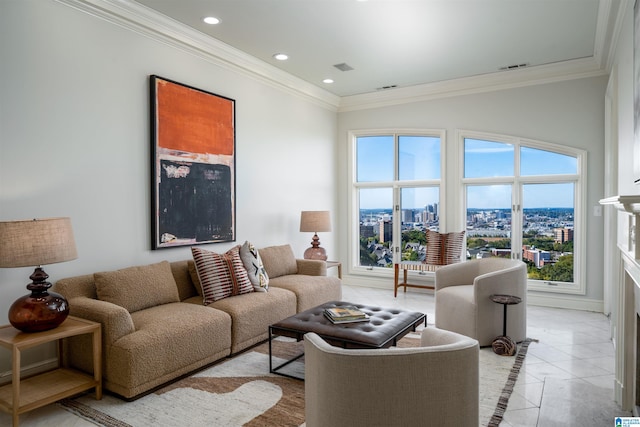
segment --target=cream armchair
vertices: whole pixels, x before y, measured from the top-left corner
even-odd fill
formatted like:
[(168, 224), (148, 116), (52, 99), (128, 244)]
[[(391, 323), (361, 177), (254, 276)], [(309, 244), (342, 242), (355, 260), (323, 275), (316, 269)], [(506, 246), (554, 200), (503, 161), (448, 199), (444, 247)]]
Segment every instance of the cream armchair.
[(439, 328), (459, 333), (478, 340), (480, 346), (489, 346), (495, 338), (503, 334), (503, 305), (493, 302), (489, 297), (493, 294), (507, 294), (522, 298), (521, 304), (507, 306), (507, 335), (517, 342), (523, 341), (526, 337), (526, 318), (527, 274), (526, 266), (522, 261), (500, 258), (487, 258), (468, 261), (439, 268), (435, 273), (435, 326)]
[(448, 425), (477, 427), (479, 422), (479, 348), (476, 340), (454, 333), (433, 328), (425, 328), (421, 337), (421, 347), (380, 349), (345, 349), (331, 346), (315, 333), (305, 334), (305, 410), (307, 427), (345, 426), (381, 427), (396, 426), (408, 427), (443, 426)]

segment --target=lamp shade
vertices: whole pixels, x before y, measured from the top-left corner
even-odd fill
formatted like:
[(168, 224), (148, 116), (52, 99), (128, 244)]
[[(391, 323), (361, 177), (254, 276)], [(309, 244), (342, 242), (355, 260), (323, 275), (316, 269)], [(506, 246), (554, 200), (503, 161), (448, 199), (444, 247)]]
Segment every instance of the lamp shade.
[(78, 258), (70, 218), (55, 218), (0, 222), (0, 267), (4, 268), (38, 266), (68, 261)]
[(19, 221), (0, 222), (0, 267), (5, 268), (35, 266), (35, 271), (29, 278), (33, 281), (26, 287), (32, 294), (21, 297), (12, 304), (9, 310), (9, 322), (16, 328), (24, 332), (38, 332), (52, 329), (58, 326), (65, 320), (69, 313), (69, 304), (63, 296), (47, 290), (53, 285), (47, 281), (49, 276), (42, 270), (42, 265), (69, 261), (77, 258), (77, 253), (70, 218), (50, 218)]
[(300, 232), (331, 232), (330, 211), (301, 211)]

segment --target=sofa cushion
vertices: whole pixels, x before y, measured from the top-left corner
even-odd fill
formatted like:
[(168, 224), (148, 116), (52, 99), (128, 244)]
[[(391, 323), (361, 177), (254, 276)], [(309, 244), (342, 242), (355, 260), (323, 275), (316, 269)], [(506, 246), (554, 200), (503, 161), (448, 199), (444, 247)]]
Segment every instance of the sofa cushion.
[(254, 245), (247, 241), (246, 240), (240, 249), (240, 256), (244, 266), (247, 271), (249, 279), (253, 286), (255, 291), (262, 292), (268, 291), (269, 278), (264, 266), (260, 255), (257, 249)]
[(284, 245), (266, 247), (259, 250), (264, 267), (270, 279), (277, 277), (294, 274), (298, 274), (296, 259), (292, 249), (290, 245)]
[(246, 293), (253, 292), (253, 287), (249, 279), (239, 254), (239, 250), (240, 246), (235, 246), (224, 254), (219, 254), (198, 248), (192, 247), (192, 252), (199, 280), (202, 288), (203, 300), (204, 306), (216, 301), (228, 297)]
[(290, 316), (296, 314), (296, 295), (288, 290), (277, 288), (270, 288), (269, 292), (265, 293), (256, 292), (249, 294), (231, 297), (215, 302), (207, 307), (223, 311), (231, 316), (231, 352), (236, 353), (243, 350), (268, 338), (268, 326)]
[(135, 326), (135, 332), (124, 336), (110, 347), (109, 358), (105, 360), (106, 368), (104, 381), (108, 389), (129, 398), (229, 355), (231, 343), (231, 317), (225, 313), (207, 307), (183, 303), (174, 303), (139, 311), (130, 315)]
[(180, 301), (182, 301), (191, 297), (198, 295), (197, 289), (200, 288), (195, 286), (196, 282), (193, 281), (188, 267), (189, 263), (193, 264), (193, 260), (182, 260), (180, 261), (170, 262), (172, 273), (176, 282)]
[(188, 263), (188, 267), (189, 273), (199, 296), (202, 297), (202, 289), (200, 281), (195, 264), (194, 260), (189, 260)]
[(311, 276), (299, 275), (288, 275), (270, 279), (270, 292), (275, 288), (281, 288), (286, 289), (296, 294), (297, 306), (297, 313), (330, 301), (342, 299), (342, 290), (341, 281), (338, 277), (332, 276)]
[(147, 308), (163, 304), (179, 302), (179, 296), (176, 283), (169, 262), (165, 261), (159, 263), (143, 266), (136, 266), (114, 271), (94, 273), (94, 278), (98, 299), (112, 303), (125, 308), (131, 313)]

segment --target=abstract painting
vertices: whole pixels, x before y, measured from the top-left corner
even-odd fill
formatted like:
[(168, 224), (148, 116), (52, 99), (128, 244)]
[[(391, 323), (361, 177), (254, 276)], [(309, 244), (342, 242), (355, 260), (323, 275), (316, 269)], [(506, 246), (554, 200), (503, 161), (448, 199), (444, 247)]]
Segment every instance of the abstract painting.
[(150, 78), (151, 110), (152, 192), (152, 249), (221, 242), (235, 241), (235, 100), (153, 75)]

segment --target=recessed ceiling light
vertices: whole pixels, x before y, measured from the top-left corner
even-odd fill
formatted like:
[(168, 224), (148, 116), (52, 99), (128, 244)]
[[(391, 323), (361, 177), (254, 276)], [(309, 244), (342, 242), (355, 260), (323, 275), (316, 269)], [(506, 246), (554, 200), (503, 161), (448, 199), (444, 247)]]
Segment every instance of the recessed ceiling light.
[(218, 18), (212, 16), (208, 16), (203, 19), (204, 22), (211, 25), (215, 25), (221, 22), (220, 21)]
[(329, 78), (326, 79), (325, 80), (324, 78), (323, 83), (328, 84), (334, 83), (334, 80)]
[(274, 54), (273, 57), (278, 60), (283, 61), (288, 59), (288, 55), (287, 55), (283, 53), (276, 53), (278, 54)]

